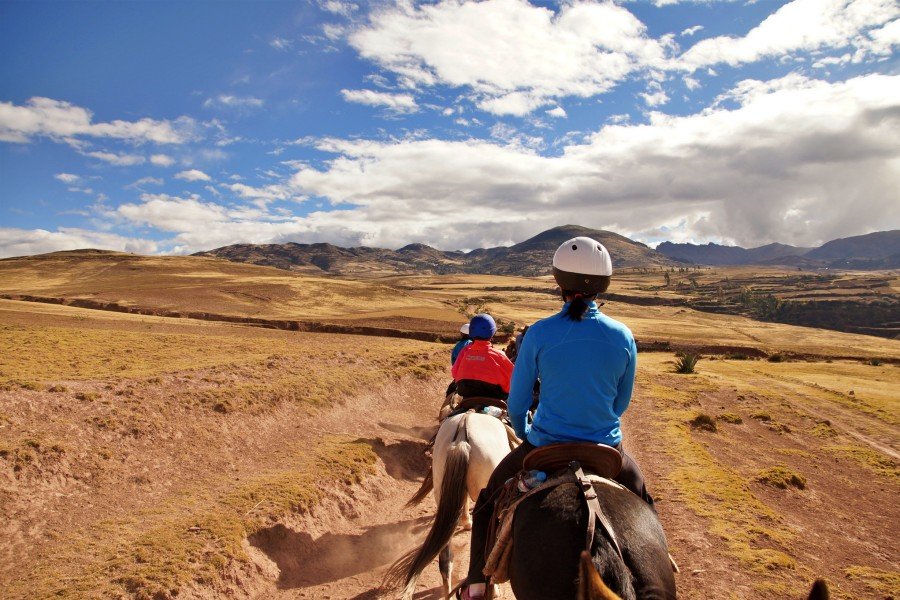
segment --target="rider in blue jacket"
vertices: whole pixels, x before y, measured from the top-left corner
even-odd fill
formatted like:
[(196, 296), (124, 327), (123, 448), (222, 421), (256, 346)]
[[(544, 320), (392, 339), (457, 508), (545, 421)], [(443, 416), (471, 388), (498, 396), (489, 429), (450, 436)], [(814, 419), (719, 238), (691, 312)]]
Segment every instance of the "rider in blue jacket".
[[(553, 259), (553, 274), (560, 288), (564, 303), (561, 312), (532, 324), (519, 349), (508, 399), (508, 411), (513, 427), (523, 443), (503, 459), (480, 494), (473, 513), (469, 573), (460, 597), (465, 600), (483, 597), (485, 589), (485, 544), (496, 495), (507, 480), (521, 470), (524, 458), (535, 447), (561, 442), (594, 442), (613, 446), (622, 453), (623, 467), (616, 480), (653, 506), (653, 499), (647, 492), (640, 468), (621, 446), (620, 418), (630, 403), (636, 370), (637, 354), (634, 338), (627, 326), (601, 313), (594, 299), (609, 287), (612, 268), (609, 253), (601, 244), (587, 237), (578, 237), (561, 244)], [(532, 403), (532, 389), (540, 379), (540, 400), (531, 425), (527, 424), (527, 412)]]

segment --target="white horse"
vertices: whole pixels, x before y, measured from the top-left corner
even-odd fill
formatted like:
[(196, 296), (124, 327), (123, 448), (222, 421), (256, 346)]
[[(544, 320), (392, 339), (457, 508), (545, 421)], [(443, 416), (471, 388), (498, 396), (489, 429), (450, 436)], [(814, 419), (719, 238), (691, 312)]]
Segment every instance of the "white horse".
[(450, 541), (461, 518), (470, 529), (471, 518), (467, 509), (467, 498), (474, 502), (487, 483), (495, 467), (519, 442), (512, 432), (498, 418), (481, 413), (469, 412), (453, 416), (443, 421), (435, 439), (432, 456), (432, 470), (407, 506), (417, 504), (433, 489), (437, 510), (431, 528), (421, 548), (413, 549), (395, 562), (385, 576), (384, 587), (390, 589), (403, 586), (402, 600), (411, 600), (419, 577), (423, 569), (440, 553), (439, 565), (446, 597), (451, 590), (452, 552)]

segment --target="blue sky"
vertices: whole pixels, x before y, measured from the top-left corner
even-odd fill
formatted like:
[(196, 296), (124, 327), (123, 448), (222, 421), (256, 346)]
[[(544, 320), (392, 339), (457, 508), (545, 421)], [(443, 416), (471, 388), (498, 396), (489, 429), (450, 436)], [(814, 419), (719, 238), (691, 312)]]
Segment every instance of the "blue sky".
[(146, 253), (188, 253), (234, 243), (327, 242), (398, 247), (415, 241), (450, 250), (513, 243), (555, 225), (570, 223), (613, 230), (653, 245), (663, 239), (755, 245), (776, 241), (810, 246), (838, 237), (900, 227), (900, 85), (897, 56), (900, 8), (894, 0), (531, 2), (520, 0), (367, 3), (322, 0), (303, 2), (0, 2), (0, 257), (90, 246)]

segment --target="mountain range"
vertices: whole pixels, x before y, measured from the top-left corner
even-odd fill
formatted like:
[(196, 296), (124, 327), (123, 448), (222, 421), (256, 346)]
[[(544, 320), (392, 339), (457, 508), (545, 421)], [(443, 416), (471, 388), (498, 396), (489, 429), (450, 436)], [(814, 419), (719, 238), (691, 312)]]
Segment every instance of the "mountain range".
[(832, 240), (817, 248), (799, 247), (776, 243), (748, 249), (737, 246), (727, 246), (711, 243), (704, 245), (664, 242), (657, 246), (657, 251), (673, 259), (704, 265), (746, 265), (751, 264), (774, 265), (786, 265), (813, 268), (827, 267), (868, 270), (900, 268), (900, 230), (891, 230)]
[(345, 248), (326, 243), (237, 244), (195, 254), (310, 273), (362, 276), (385, 275), (408, 272), (457, 273), (476, 273), (502, 275), (537, 276), (549, 274), (553, 254), (561, 243), (576, 236), (587, 236), (598, 240), (609, 249), (615, 268), (651, 268), (683, 266), (687, 264), (708, 265), (742, 265), (753, 264), (786, 265), (811, 268), (887, 269), (900, 267), (900, 230), (879, 232), (831, 241), (817, 248), (799, 247), (776, 243), (750, 249), (714, 244), (699, 245), (664, 242), (655, 249), (616, 233), (571, 225), (565, 225), (550, 229), (515, 245), (476, 249), (468, 252), (439, 250), (424, 244), (411, 244), (397, 250), (366, 247)]

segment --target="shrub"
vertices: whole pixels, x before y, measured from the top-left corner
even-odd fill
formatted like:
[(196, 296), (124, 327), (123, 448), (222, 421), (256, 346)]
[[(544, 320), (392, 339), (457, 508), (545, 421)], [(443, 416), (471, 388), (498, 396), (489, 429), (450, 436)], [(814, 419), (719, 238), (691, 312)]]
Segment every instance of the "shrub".
[(875, 366), (880, 366), (882, 365), (882, 361), (877, 358), (873, 358), (868, 361), (868, 365)]
[(701, 413), (688, 422), (693, 429), (698, 429), (704, 431), (716, 432), (717, 428), (716, 423), (714, 418), (704, 413)]
[(742, 419), (739, 415), (732, 413), (723, 413), (716, 418), (727, 423), (735, 424), (739, 424), (744, 423)]
[(80, 392), (76, 394), (76, 399), (83, 401), (91, 402), (95, 401), (99, 398), (99, 394), (94, 392)]
[(751, 418), (762, 421), (772, 421), (771, 417), (768, 413), (762, 412), (755, 412), (750, 415)]
[(770, 355), (767, 360), (770, 362), (775, 363), (780, 363), (785, 361), (785, 357), (781, 354), (780, 353), (777, 353)]
[(759, 473), (756, 481), (782, 489), (786, 489), (790, 486), (800, 489), (805, 489), (807, 484), (806, 479), (802, 475), (791, 470), (784, 466), (775, 466)]
[(699, 355), (691, 353), (684, 353), (677, 359), (675, 366), (675, 372), (682, 374), (691, 374), (695, 373), (696, 365), (700, 358)]
[(49, 392), (58, 393), (62, 393), (67, 391), (67, 387), (63, 385), (59, 384), (51, 385), (48, 389)]

